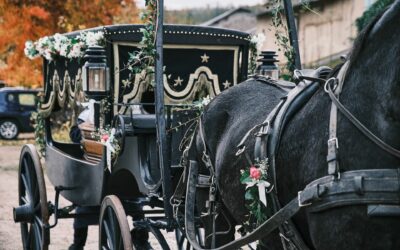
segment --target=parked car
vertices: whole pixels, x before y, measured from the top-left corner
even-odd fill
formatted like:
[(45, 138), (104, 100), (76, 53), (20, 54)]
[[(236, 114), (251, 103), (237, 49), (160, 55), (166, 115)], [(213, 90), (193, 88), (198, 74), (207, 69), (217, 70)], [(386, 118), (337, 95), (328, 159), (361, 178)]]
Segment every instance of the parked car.
[(6, 87), (0, 89), (0, 138), (10, 140), (16, 138), (20, 132), (33, 132), (34, 128), (32, 126), (30, 121), (30, 117), (32, 112), (36, 111), (37, 98), (38, 90), (34, 90), (18, 88), (10, 88)]

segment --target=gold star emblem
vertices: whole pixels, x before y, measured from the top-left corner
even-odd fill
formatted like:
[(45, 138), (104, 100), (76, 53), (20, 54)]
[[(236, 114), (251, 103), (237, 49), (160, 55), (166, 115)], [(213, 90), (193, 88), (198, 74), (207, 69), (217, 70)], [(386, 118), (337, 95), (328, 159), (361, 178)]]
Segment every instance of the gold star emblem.
[(223, 81), (223, 85), (225, 89), (229, 88), (231, 84), (230, 81), (229, 83), (227, 79), (224, 83)]
[(173, 86), (177, 87), (175, 86), (181, 86), (183, 81), (183, 79), (181, 79), (178, 75), (178, 78), (174, 80), (175, 84)]
[(203, 62), (207, 63), (209, 58), (210, 58), (210, 57), (206, 55), (206, 54), (205, 52), (203, 56), (201, 56), (202, 62)]

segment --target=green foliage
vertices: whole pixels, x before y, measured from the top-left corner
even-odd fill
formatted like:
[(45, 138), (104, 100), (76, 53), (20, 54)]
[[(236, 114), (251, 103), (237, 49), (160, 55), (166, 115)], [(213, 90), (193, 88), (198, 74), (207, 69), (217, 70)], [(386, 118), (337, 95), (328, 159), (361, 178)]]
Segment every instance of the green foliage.
[(157, 0), (146, 0), (146, 8), (140, 14), (140, 18), (145, 24), (144, 28), (141, 28), (142, 36), (142, 40), (140, 41), (141, 49), (132, 53), (129, 53), (129, 58), (127, 67), (132, 74), (137, 74), (141, 73), (145, 71), (144, 77), (149, 73), (154, 73), (154, 64), (156, 56), (155, 39), (157, 15)]
[(250, 50), (249, 52), (250, 56), (249, 61), (249, 65), (248, 74), (250, 75), (255, 74), (256, 69), (257, 65), (257, 59), (258, 53), (257, 44), (253, 42), (250, 42), (249, 49)]
[(34, 128), (35, 142), (38, 147), (39, 152), (42, 157), (46, 156), (45, 155), (46, 148), (45, 133), (45, 120), (44, 116), (40, 113), (41, 101), (42, 100), (38, 100), (37, 108), (38, 112), (34, 112), (31, 114), (31, 118), (30, 118), (33, 124)]
[(270, 4), (271, 4), (272, 23), (275, 29), (275, 33), (276, 43), (279, 47), (278, 51), (282, 51), (285, 57), (287, 62), (281, 70), (281, 78), (288, 81), (292, 81), (293, 73), (295, 67), (294, 62), (295, 52), (289, 41), (288, 29), (286, 25), (283, 21), (284, 20), (283, 15), (283, 5), (282, 0), (272, 0)]
[(394, 0), (378, 0), (373, 4), (364, 12), (362, 16), (356, 19), (356, 24), (358, 32), (361, 32), (373, 19), (376, 15), (380, 13), (388, 6), (394, 2)]

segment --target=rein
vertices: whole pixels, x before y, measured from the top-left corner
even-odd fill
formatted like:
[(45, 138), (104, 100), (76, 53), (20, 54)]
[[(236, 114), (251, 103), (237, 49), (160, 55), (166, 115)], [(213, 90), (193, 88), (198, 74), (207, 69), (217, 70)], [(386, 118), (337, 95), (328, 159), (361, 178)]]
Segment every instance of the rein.
[[(337, 107), (346, 118), (361, 132), (369, 139), (382, 149), (396, 158), (400, 158), (400, 150), (396, 149), (382, 140), (372, 132), (353, 115), (339, 100), (334, 91), (336, 83), (335, 78), (332, 78), (327, 81), (325, 85), (325, 89), (329, 96), (332, 101), (333, 105)], [(331, 139), (337, 140), (337, 137)]]

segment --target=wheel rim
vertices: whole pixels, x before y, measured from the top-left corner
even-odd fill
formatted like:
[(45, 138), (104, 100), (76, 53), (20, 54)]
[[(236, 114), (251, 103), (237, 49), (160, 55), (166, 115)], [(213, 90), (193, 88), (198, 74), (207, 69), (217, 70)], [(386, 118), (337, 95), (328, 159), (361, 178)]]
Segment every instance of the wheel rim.
[(19, 174), (19, 205), (28, 205), (33, 207), (34, 215), (31, 222), (21, 222), (21, 236), (24, 249), (47, 249), (48, 241), (48, 234), (49, 230), (44, 227), (48, 222), (47, 198), (46, 196), (43, 175), (38, 155), (33, 145), (25, 145), (21, 152)]
[(117, 250), (132, 249), (133, 247), (128, 224), (125, 212), (121, 203), (116, 196), (111, 195), (105, 198), (102, 204), (100, 216), (99, 239), (99, 249), (106, 250)]
[(3, 138), (10, 139), (14, 138), (18, 133), (18, 128), (16, 124), (12, 122), (8, 121), (4, 122), (0, 125), (0, 133)]

